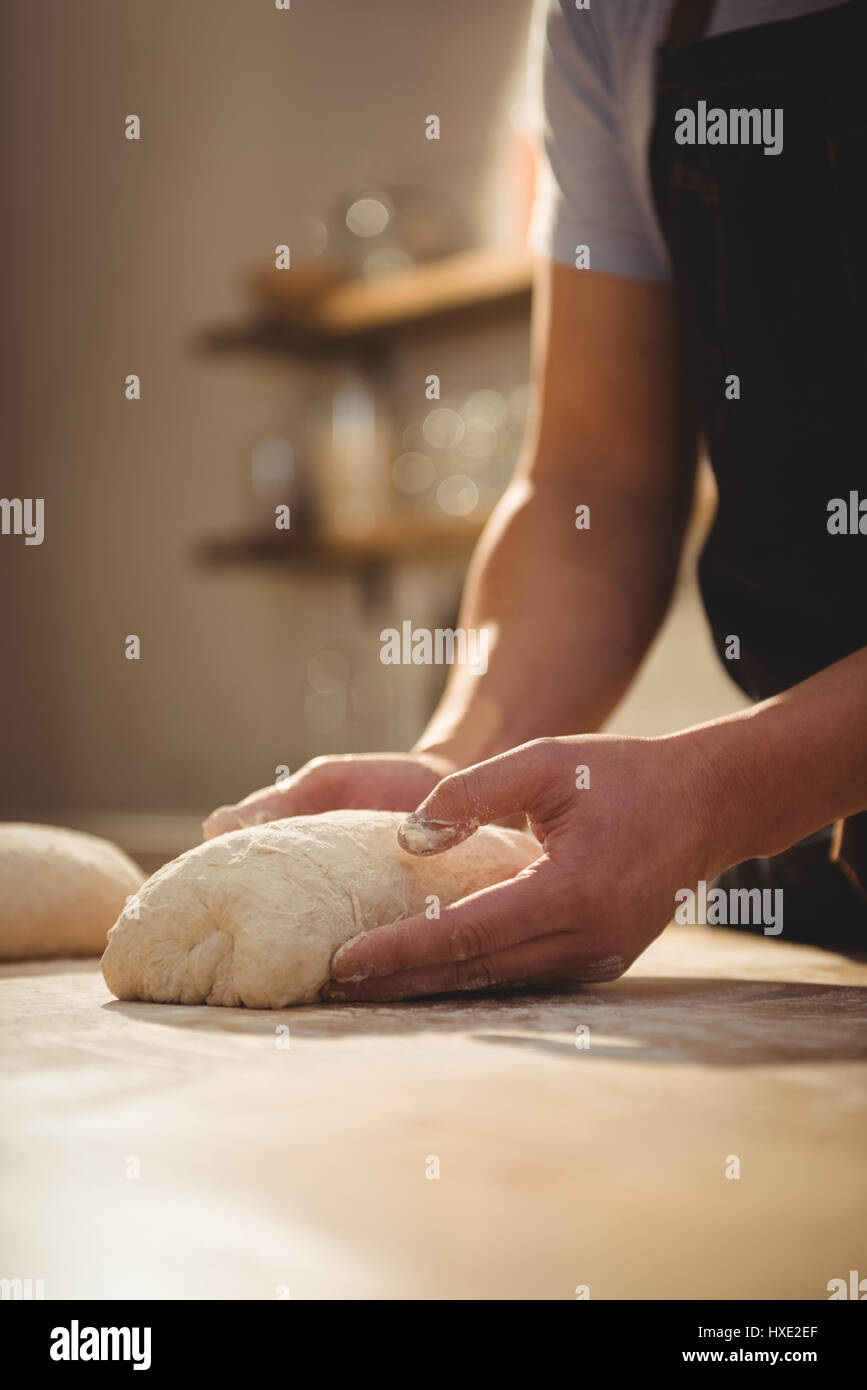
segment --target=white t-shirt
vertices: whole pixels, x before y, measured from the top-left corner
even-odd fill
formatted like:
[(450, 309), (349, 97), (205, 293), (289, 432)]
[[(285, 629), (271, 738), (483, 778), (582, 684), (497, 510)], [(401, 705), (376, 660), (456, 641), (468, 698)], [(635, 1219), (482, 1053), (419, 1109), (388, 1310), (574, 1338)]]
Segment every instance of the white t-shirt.
[[(532, 249), (574, 266), (577, 245), (589, 246), (589, 269), (649, 280), (666, 281), (671, 277), (669, 259), (655, 213), (650, 181), (648, 147), (654, 116), (655, 50), (664, 37), (673, 0), (591, 0), (589, 9), (576, 9), (575, 0), (537, 0), (530, 60), (542, 85), (538, 97), (544, 116), (543, 138), (546, 155), (530, 231)], [(792, 18), (838, 5), (841, 0), (718, 0), (706, 35)]]

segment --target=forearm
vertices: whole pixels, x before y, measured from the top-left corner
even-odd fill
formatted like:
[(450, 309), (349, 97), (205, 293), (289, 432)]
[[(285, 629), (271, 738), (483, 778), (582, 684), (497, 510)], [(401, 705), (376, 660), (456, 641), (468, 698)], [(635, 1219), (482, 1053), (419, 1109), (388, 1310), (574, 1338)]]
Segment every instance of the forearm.
[(743, 712), (686, 731), (682, 736), (697, 750), (707, 770), (710, 832), (716, 843), (715, 873), (745, 859), (777, 854), (824, 825), (867, 809), (867, 651), (866, 647), (798, 685)]
[[(683, 525), (682, 508), (655, 508), (584, 479), (578, 470), (569, 484), (534, 487), (522, 478), (511, 486), (491, 520), (470, 569), (460, 620), (462, 629), (487, 629), (489, 644), (487, 671), (477, 675), (463, 667), (453, 668), (443, 699), (417, 745), (417, 750), (437, 748), (463, 767), (537, 737), (596, 730), (627, 689), (662, 619), (672, 590)], [(590, 506), (590, 529), (575, 528), (575, 507), (579, 502)]]

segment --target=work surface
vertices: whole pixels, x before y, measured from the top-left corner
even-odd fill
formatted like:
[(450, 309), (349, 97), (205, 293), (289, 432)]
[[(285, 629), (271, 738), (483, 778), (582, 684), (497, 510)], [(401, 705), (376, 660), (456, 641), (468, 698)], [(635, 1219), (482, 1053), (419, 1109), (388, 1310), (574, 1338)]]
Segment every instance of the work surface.
[(574, 1298), (580, 1285), (594, 1298), (827, 1297), (827, 1281), (866, 1267), (864, 1158), (867, 1145), (867, 963), (728, 931), (671, 927), (623, 980), (604, 986), (387, 1006), (314, 1007), (277, 1013), (124, 1003), (111, 1000), (94, 961), (4, 966), (0, 974), (3, 1039), (3, 1276), (45, 1279), (45, 1297), (291, 1298)]

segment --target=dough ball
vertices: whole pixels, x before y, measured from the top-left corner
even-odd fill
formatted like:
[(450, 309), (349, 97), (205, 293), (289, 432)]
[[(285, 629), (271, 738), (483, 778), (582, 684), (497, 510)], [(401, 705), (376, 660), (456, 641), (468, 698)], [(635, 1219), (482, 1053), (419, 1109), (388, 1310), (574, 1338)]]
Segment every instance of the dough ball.
[(134, 894), (144, 881), (144, 874), (116, 845), (90, 834), (51, 826), (12, 823), (0, 825), (0, 960), (69, 956), (100, 955), (105, 948), (107, 933), (129, 895)]
[(109, 989), (120, 998), (172, 1003), (278, 1008), (315, 1001), (330, 975), (330, 960), (339, 946), (363, 931), (424, 912), (428, 895), (437, 894), (443, 907), (490, 884), (512, 877), (539, 856), (539, 845), (527, 835), (511, 830), (484, 826), (469, 840), (443, 854), (421, 860), (404, 852), (395, 839), (401, 813), (343, 810), (240, 829), (201, 844), (163, 867), (147, 881), (139, 896), (139, 919), (122, 916), (111, 931), (101, 967)]

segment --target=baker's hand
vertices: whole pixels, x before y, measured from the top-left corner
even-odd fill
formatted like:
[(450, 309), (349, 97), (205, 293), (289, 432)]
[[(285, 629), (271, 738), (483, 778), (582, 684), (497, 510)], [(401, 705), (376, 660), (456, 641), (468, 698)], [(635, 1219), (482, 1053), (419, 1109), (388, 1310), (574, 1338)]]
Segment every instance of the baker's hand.
[(255, 791), (238, 804), (218, 807), (203, 824), (203, 836), (206, 840), (232, 830), (290, 816), (315, 814), (336, 809), (355, 809), (412, 811), (442, 777), (452, 771), (455, 764), (439, 753), (375, 754), (317, 757), (280, 783)]
[(727, 857), (716, 830), (716, 809), (721, 791), (712, 765), (688, 733), (650, 739), (597, 736), (540, 739), (445, 778), (401, 827), (399, 841), (409, 852), (438, 853), (469, 837), (477, 827), (520, 811), (525, 812), (541, 845), (539, 858), (514, 878), (443, 908), (438, 921), (421, 916), (378, 928), (344, 945), (335, 955), (325, 997), (334, 1001), (387, 1000), (515, 983), (614, 980), (622, 974), (674, 916), (676, 891), (717, 875)]

